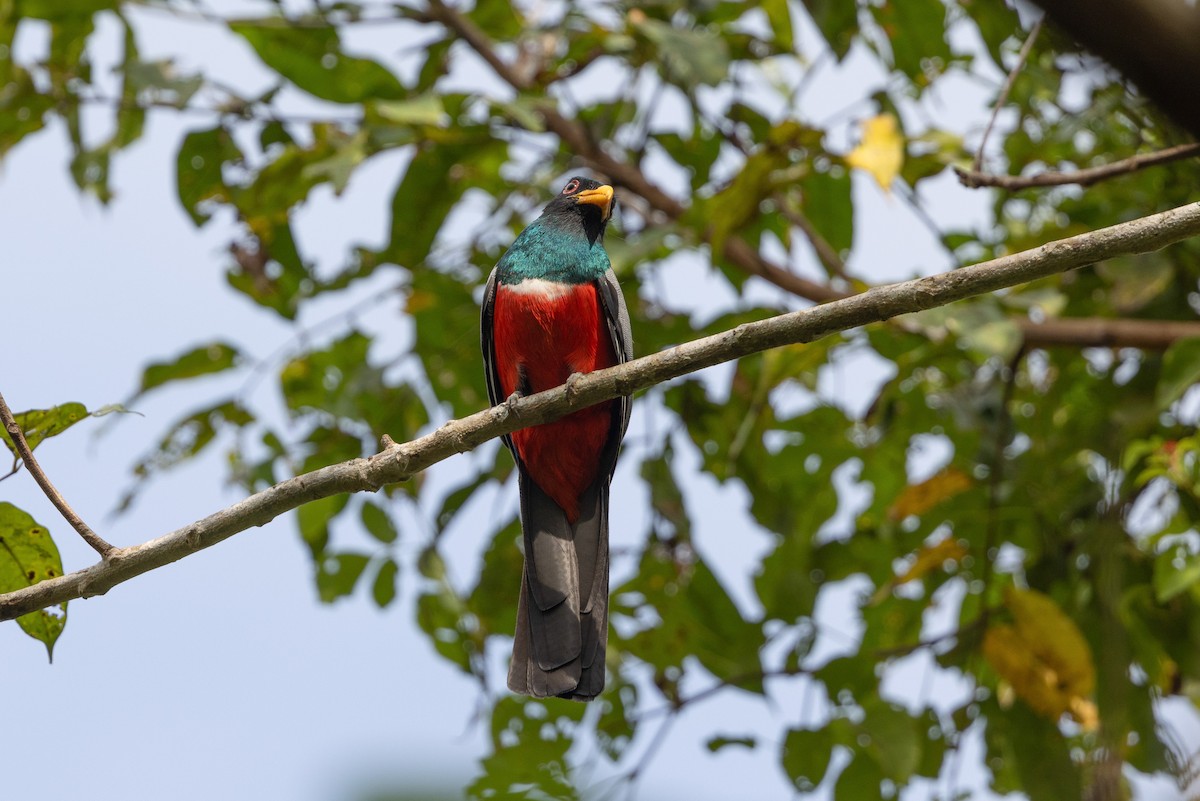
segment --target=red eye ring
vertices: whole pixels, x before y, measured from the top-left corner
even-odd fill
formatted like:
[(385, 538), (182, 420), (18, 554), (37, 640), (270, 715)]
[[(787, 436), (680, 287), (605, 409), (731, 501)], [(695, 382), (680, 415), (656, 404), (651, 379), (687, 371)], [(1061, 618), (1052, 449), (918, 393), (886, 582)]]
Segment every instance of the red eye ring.
[(563, 189), (561, 194), (566, 195), (570, 195), (576, 193), (580, 187), (580, 183), (578, 179), (571, 179)]

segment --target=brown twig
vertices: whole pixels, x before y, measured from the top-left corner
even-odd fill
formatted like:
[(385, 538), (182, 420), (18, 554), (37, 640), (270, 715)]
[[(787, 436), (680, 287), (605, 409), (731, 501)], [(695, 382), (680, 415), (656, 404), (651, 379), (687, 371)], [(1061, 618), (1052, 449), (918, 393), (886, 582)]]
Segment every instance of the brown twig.
[(922, 649), (930, 648), (950, 640), (956, 640), (967, 634), (971, 633), (986, 626), (990, 610), (985, 607), (982, 614), (978, 617), (961, 625), (956, 629), (915, 642), (877, 649), (871, 653), (876, 661), (900, 658)]
[(977, 150), (973, 163), (973, 172), (980, 172), (982, 168), (982, 163), (985, 146), (997, 119), (999, 112), (1006, 102), (1017, 76), (1023, 67), (1042, 28), (1044, 20), (1044, 16), (1035, 23), (1018, 53), (1017, 59), (1012, 68), (1009, 72), (995, 103)]
[(1181, 339), (1200, 337), (1200, 326), (1199, 322), (1118, 318), (1061, 318), (1035, 322), (1027, 318), (1017, 318), (1016, 322), (1022, 333), (1026, 347), (1044, 348), (1051, 347), (1083, 347), (1136, 348), (1148, 350), (1164, 350)]
[(848, 282), (852, 280), (849, 276), (845, 264), (837, 250), (830, 244), (805, 215), (791, 205), (782, 193), (776, 193), (773, 198), (780, 213), (793, 225), (800, 229), (808, 239), (821, 263), (831, 275)]
[(1074, 171), (1045, 171), (1026, 176), (1004, 175), (981, 172), (977, 170), (967, 170), (956, 167), (955, 171), (961, 183), (969, 188), (994, 187), (1011, 191), (1028, 188), (1069, 185), (1089, 186), (1098, 182), (1147, 168), (1200, 155), (1200, 143), (1188, 143), (1134, 156), (1111, 163)]
[(858, 295), (750, 323), (609, 368), (580, 376), (568, 392), (563, 386), (449, 422), (426, 436), (386, 449), (372, 457), (335, 464), (289, 479), (170, 533), (136, 546), (115, 549), (99, 564), (19, 590), (0, 595), (0, 620), (6, 620), (64, 601), (101, 594), (123, 582), (184, 557), (312, 501), (348, 492), (375, 491), (385, 485), (404, 481), (455, 454), (468, 451), (489, 440), (529, 426), (546, 423), (578, 410), (719, 364), (785, 345), (811, 342), (833, 334), (1076, 269), (1112, 257), (1153, 251), (1200, 233), (1200, 202), (1047, 244), (1034, 249), (928, 277), (872, 288)]
[(98, 552), (102, 558), (107, 559), (114, 550), (113, 546), (97, 535), (74, 511), (50, 481), (34, 456), (21, 427), (0, 393), (0, 418), (15, 449), (33, 477), (44, 493), (66, 520), (92, 548)]

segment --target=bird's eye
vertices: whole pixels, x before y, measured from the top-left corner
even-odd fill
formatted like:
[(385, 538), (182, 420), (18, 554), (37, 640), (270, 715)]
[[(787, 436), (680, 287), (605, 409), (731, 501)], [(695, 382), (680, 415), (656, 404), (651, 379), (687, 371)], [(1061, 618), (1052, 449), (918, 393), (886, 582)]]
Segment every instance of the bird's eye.
[(578, 179), (572, 179), (564, 188), (562, 191), (562, 195), (570, 195), (576, 193), (580, 187), (580, 183)]

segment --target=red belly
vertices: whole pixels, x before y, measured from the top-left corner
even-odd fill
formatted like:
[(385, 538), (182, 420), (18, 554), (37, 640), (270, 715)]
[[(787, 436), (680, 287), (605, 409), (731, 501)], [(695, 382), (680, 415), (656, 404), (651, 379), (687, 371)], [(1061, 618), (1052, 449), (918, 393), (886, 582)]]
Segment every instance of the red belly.
[[(594, 284), (574, 285), (561, 293), (520, 292), (502, 284), (497, 288), (494, 307), (494, 340), (499, 381), (506, 397), (518, 389), (523, 370), (530, 394), (562, 385), (573, 372), (585, 373), (617, 363)], [(557, 421), (514, 432), (511, 439), (529, 475), (565, 512), (571, 523), (577, 519), (580, 495), (597, 477), (601, 455), (612, 428), (611, 401), (579, 411)]]

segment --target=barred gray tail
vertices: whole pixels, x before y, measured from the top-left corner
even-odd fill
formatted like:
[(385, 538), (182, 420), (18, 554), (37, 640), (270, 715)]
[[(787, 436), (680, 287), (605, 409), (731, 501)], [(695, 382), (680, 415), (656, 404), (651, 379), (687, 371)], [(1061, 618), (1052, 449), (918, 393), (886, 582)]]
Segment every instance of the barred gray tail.
[(580, 518), (572, 525), (561, 508), (542, 491), (522, 467), (518, 467), (525, 557), (508, 685), (511, 691), (538, 697), (558, 696), (586, 702), (602, 692), (605, 681), (605, 657), (608, 628), (609, 552), (608, 543), (609, 476), (602, 473), (580, 499)]

